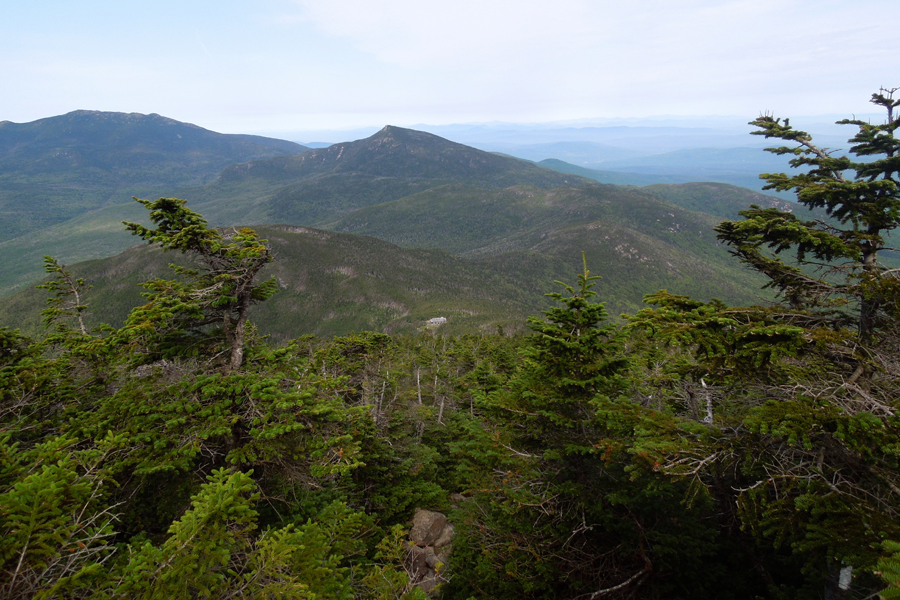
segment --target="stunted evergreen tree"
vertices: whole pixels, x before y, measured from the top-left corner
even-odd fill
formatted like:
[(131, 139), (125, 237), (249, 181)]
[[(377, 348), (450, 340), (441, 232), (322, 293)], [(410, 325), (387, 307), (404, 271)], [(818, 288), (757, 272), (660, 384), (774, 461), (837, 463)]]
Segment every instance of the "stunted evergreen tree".
[[(887, 110), (886, 122), (876, 125), (852, 118), (838, 123), (858, 126), (858, 133), (849, 140), (851, 157), (817, 146), (808, 133), (793, 128), (788, 121), (765, 114), (750, 123), (760, 128), (754, 134), (786, 141), (793, 144), (767, 149), (777, 155), (792, 155), (791, 166), (802, 170), (797, 174), (771, 173), (760, 175), (769, 182), (765, 189), (796, 192), (798, 202), (810, 209), (823, 209), (830, 219), (802, 220), (792, 212), (754, 206), (742, 213), (744, 221), (724, 221), (717, 229), (720, 239), (732, 246), (734, 254), (767, 277), (793, 308), (816, 312), (830, 323), (840, 325), (849, 320), (856, 323), (861, 339), (869, 339), (878, 326), (878, 311), (893, 300), (883, 294), (881, 278), (889, 275), (885, 266), (878, 262), (879, 253), (889, 248), (889, 234), (900, 225), (900, 140), (895, 135), (900, 119), (893, 111), (900, 103), (894, 96), (897, 87), (873, 94), (870, 102)], [(795, 254), (796, 262), (790, 265), (777, 255), (789, 250)]]
[(703, 498), (690, 505), (680, 503), (687, 486), (656, 471), (660, 431), (678, 436), (677, 424), (671, 416), (642, 407), (630, 399), (629, 363), (623, 331), (609, 320), (604, 304), (593, 301), (595, 280), (585, 265), (575, 285), (560, 284), (564, 290), (547, 295), (558, 303), (539, 318), (528, 319), (532, 334), (520, 353), (521, 365), (498, 390), (475, 394), (495, 429), (490, 443), (472, 450), (473, 458), (482, 451), (485, 473), (493, 473), (493, 480), (481, 482), (460, 536), (465, 536), (454, 563), (476, 576), (451, 582), (450, 597), (590, 598), (671, 597), (690, 588), (692, 598), (722, 598), (718, 572), (699, 578), (700, 565), (716, 553), (715, 535)]
[(272, 296), (278, 290), (274, 279), (259, 283), (256, 279), (259, 272), (272, 258), (269, 249), (252, 229), (211, 229), (200, 215), (187, 208), (183, 199), (161, 198), (155, 202), (135, 199), (149, 210), (155, 229), (151, 229), (136, 223), (124, 223), (129, 231), (151, 244), (155, 243), (167, 250), (176, 250), (189, 255), (200, 264), (200, 269), (173, 267), (187, 282), (155, 280), (144, 285), (154, 294), (146, 310), (133, 312), (128, 325), (135, 331), (150, 329), (155, 333), (160, 332), (157, 325), (148, 326), (161, 312), (173, 314), (172, 329), (165, 333), (178, 333), (184, 328), (195, 329), (220, 324), (230, 351), (227, 369), (233, 371), (241, 367), (244, 356), (245, 329), (251, 306)]
[[(681, 370), (690, 380), (712, 384), (707, 393), (716, 416), (705, 435), (684, 439), (681, 449), (670, 453), (661, 468), (669, 473), (702, 481), (728, 518), (751, 537), (737, 536), (746, 553), (757, 558), (771, 597), (822, 597), (855, 598), (856, 579), (876, 566), (879, 545), (900, 535), (900, 466), (897, 449), (900, 324), (898, 272), (881, 262), (890, 246), (890, 234), (900, 226), (900, 144), (894, 90), (880, 90), (871, 101), (887, 111), (887, 122), (876, 125), (858, 120), (840, 121), (859, 128), (850, 142), (852, 159), (815, 145), (808, 133), (793, 129), (787, 121), (766, 115), (754, 120), (760, 134), (794, 143), (769, 150), (792, 158), (790, 165), (803, 169), (795, 175), (764, 174), (769, 189), (794, 190), (801, 206), (795, 213), (752, 206), (741, 221), (726, 221), (717, 226), (718, 235), (747, 266), (767, 276), (780, 301), (767, 306), (731, 307), (717, 301), (702, 302), (662, 292), (646, 297), (657, 308), (640, 311), (629, 326), (642, 329), (653, 343), (673, 345), (694, 351), (694, 362)], [(803, 206), (820, 213), (806, 220), (797, 214)]]
[(585, 428), (595, 416), (597, 396), (614, 396), (622, 390), (622, 374), (627, 364), (624, 354), (624, 339), (616, 326), (608, 322), (608, 314), (604, 304), (590, 301), (597, 294), (592, 289), (599, 277), (591, 276), (583, 256), (584, 272), (578, 275), (577, 287), (558, 282), (566, 293), (554, 292), (546, 295), (560, 304), (545, 311), (544, 318), (533, 317), (528, 320), (528, 327), (535, 333), (530, 343), (522, 352), (524, 364), (518, 375), (510, 382), (510, 394), (501, 393), (491, 396), (505, 409), (522, 414), (523, 441), (532, 439), (540, 449), (556, 458), (581, 453), (593, 443)]

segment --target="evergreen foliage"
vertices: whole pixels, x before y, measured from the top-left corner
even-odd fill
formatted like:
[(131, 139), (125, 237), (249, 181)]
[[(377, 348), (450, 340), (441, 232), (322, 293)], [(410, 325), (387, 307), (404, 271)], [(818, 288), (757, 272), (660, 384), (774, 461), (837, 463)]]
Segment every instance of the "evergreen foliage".
[[(857, 154), (885, 151), (888, 158), (858, 163), (816, 152), (806, 136), (773, 119), (771, 133), (801, 142), (797, 156), (814, 169), (791, 179), (769, 178), (800, 189), (801, 200), (828, 210), (840, 226), (778, 214), (776, 209), (750, 209), (744, 221), (720, 224), (719, 234), (750, 266), (770, 277), (783, 296), (768, 306), (737, 306), (659, 291), (623, 326), (611, 322), (584, 257), (577, 280), (548, 295), (555, 305), (526, 322), (530, 335), (497, 333), (451, 337), (429, 332), (408, 336), (360, 331), (325, 339), (306, 334), (279, 347), (256, 334), (248, 319), (250, 308), (276, 289), (255, 277), (273, 255), (255, 231), (214, 230), (180, 199), (144, 202), (156, 227), (127, 224), (142, 239), (195, 256), (195, 268), (176, 268), (176, 279), (149, 281), (147, 299), (121, 328), (87, 329), (82, 318), (91, 302), (89, 285), (50, 257), (48, 333), (37, 340), (0, 328), (0, 594), (5, 598), (228, 598), (423, 599), (408, 531), (416, 507), (444, 511), (457, 531), (449, 557), (438, 557), (434, 595), (443, 598), (597, 598), (784, 599), (900, 597), (900, 431), (897, 420), (900, 343), (897, 276), (868, 255), (886, 250), (886, 234), (896, 227), (891, 110), (887, 126), (859, 125)], [(839, 268), (828, 274), (811, 274), (810, 267), (828, 262)], [(780, 261), (777, 250), (798, 252), (795, 261)], [(874, 99), (893, 108), (889, 92)], [(837, 179), (855, 168), (856, 179)]]
[[(766, 276), (791, 306), (812, 310), (826, 308), (825, 318), (839, 327), (844, 311), (835, 309), (853, 300), (860, 337), (867, 339), (874, 333), (882, 300), (874, 291), (886, 269), (878, 263), (878, 254), (887, 248), (888, 234), (900, 224), (900, 189), (897, 178), (898, 169), (897, 156), (900, 144), (894, 133), (900, 125), (900, 115), (893, 114), (900, 101), (892, 97), (896, 90), (882, 90), (870, 100), (887, 111), (886, 123), (879, 125), (857, 120), (844, 120), (839, 123), (858, 126), (858, 133), (849, 140), (855, 160), (816, 146), (809, 135), (770, 115), (763, 115), (751, 123), (761, 129), (753, 133), (792, 142), (796, 145), (769, 148), (774, 154), (794, 156), (789, 163), (796, 168), (805, 167), (803, 172), (790, 176), (783, 173), (762, 175), (768, 182), (766, 189), (796, 192), (799, 203), (810, 208), (822, 208), (838, 225), (816, 220), (802, 221), (793, 214), (776, 209), (762, 209), (755, 206), (741, 214), (747, 219), (740, 222), (726, 221), (717, 228), (720, 238), (732, 246), (735, 255)], [(763, 249), (770, 248), (776, 255), (791, 248), (796, 253), (797, 265), (788, 264)], [(814, 276), (803, 270), (803, 266), (816, 268), (821, 275)]]
[[(213, 324), (220, 324), (230, 350), (229, 370), (239, 369), (243, 362), (245, 328), (251, 305), (268, 299), (278, 290), (274, 278), (262, 283), (256, 283), (256, 277), (264, 265), (273, 259), (265, 243), (250, 229), (223, 231), (210, 229), (200, 215), (186, 208), (183, 199), (162, 198), (154, 202), (135, 199), (150, 211), (150, 218), (158, 227), (153, 230), (136, 223), (125, 223), (127, 229), (147, 242), (159, 244), (166, 250), (177, 250), (183, 253), (191, 253), (202, 266), (201, 270), (173, 267), (176, 273), (187, 279), (189, 283), (155, 280), (144, 285), (152, 292), (151, 302), (132, 314), (126, 329), (137, 337), (151, 336), (152, 342), (159, 343), (164, 337)], [(147, 326), (157, 319), (157, 315), (163, 315), (169, 327)]]

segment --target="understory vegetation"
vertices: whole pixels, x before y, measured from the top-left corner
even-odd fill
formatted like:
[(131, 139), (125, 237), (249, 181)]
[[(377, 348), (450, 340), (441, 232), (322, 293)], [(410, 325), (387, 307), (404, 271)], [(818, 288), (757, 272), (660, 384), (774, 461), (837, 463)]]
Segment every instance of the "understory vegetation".
[(0, 328), (0, 596), (7, 598), (425, 598), (407, 561), (409, 523), (417, 507), (444, 512), (456, 530), (448, 563), (438, 565), (440, 598), (607, 598), (900, 598), (900, 304), (900, 280), (876, 259), (900, 221), (895, 106), (892, 92), (883, 90), (872, 99), (889, 113), (884, 126), (859, 122), (852, 152), (865, 161), (833, 157), (784, 121), (765, 115), (754, 121), (762, 134), (794, 144), (774, 151), (791, 155), (803, 173), (766, 175), (772, 187), (797, 192), (800, 203), (827, 211), (832, 221), (803, 221), (794, 213), (753, 207), (715, 229), (737, 258), (767, 277), (780, 300), (770, 305), (737, 307), (658, 291), (646, 297), (646, 307), (618, 324), (611, 322), (586, 263), (577, 279), (550, 292), (554, 307), (527, 321), (528, 335), (394, 335), (365, 331), (326, 339), (309, 335), (278, 345), (257, 334), (248, 315), (277, 291), (275, 281), (258, 281), (258, 271), (274, 257), (253, 230), (213, 229), (181, 199), (143, 201), (154, 227), (125, 224), (140, 239), (191, 257), (192, 268), (175, 267), (177, 278), (145, 282), (145, 300), (119, 329), (83, 324), (92, 299), (88, 284), (50, 257), (46, 335), (39, 340)]

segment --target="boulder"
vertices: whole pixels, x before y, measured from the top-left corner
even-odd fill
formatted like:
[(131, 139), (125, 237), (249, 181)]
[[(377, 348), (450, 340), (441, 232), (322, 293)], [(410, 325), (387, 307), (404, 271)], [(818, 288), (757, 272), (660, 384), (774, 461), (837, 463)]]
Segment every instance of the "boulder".
[(429, 597), (435, 597), (439, 592), (439, 584), (445, 580), (444, 573), (452, 547), (454, 532), (453, 526), (447, 523), (446, 516), (441, 513), (422, 509), (416, 509), (409, 536), (409, 550), (405, 561), (405, 565), (412, 584), (418, 587)]
[(430, 595), (435, 592), (437, 587), (441, 581), (440, 577), (436, 575), (432, 575), (425, 578), (417, 584), (420, 588), (425, 594)]
[(446, 524), (440, 535), (437, 538), (432, 545), (436, 548), (442, 548), (451, 544), (455, 531), (453, 526), (450, 524)]
[(410, 532), (410, 539), (418, 545), (423, 546), (432, 545), (442, 534), (445, 528), (447, 521), (446, 516), (441, 513), (420, 509), (417, 510), (413, 518), (413, 525)]
[(410, 547), (406, 557), (406, 567), (412, 579), (414, 580), (427, 575), (429, 567), (427, 563), (428, 554), (425, 549), (413, 544)]

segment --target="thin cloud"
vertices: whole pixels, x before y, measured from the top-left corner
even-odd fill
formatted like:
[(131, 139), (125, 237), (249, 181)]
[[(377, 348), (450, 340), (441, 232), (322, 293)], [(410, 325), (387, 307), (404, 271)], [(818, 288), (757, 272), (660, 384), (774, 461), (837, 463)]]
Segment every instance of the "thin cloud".
[[(45, 16), (39, 6), (21, 2), (0, 24), (0, 64), (5, 88), (17, 91), (6, 99), (0, 119), (24, 120), (84, 108), (158, 112), (206, 126), (238, 131), (265, 122), (267, 128), (299, 128), (472, 121), (523, 121), (682, 114), (755, 115), (764, 108), (790, 115), (866, 111), (868, 95), (882, 85), (894, 85), (896, 57), (900, 54), (900, 37), (893, 31), (900, 18), (900, 2), (890, 0), (645, 0), (638, 6), (616, 0), (434, 0), (268, 0), (264, 3), (211, 6), (162, 0), (150, 7), (120, 2), (115, 11), (94, 0), (86, 0), (55, 18)], [(151, 38), (137, 42), (132, 33), (138, 25), (154, 32)]]

